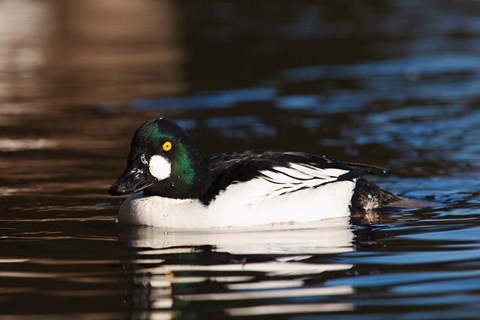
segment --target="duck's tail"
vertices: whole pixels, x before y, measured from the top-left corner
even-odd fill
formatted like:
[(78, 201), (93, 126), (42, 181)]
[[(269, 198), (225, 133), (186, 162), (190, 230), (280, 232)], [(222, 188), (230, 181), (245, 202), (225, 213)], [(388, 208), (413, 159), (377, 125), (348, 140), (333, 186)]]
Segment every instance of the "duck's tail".
[(352, 213), (363, 213), (384, 208), (422, 208), (435, 206), (436, 204), (431, 202), (406, 198), (398, 196), (381, 188), (374, 184), (362, 178), (358, 178), (352, 199), (351, 206)]

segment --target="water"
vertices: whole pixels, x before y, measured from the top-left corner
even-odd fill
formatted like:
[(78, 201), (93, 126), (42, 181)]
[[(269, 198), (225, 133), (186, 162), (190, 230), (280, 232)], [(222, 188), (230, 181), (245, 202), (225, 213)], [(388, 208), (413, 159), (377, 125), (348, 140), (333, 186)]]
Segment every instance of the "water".
[[(345, 1), (326, 3), (266, 1), (258, 3), (210, 1), (207, 5), (191, 1), (46, 1), (8, 0), (0, 2), (0, 315), (23, 319), (38, 318), (85, 318), (94, 319), (149, 318), (153, 319), (242, 317), (281, 319), (477, 319), (480, 311), (480, 218), (479, 180), (480, 83), (478, 3), (467, 1), (381, 1), (369, 2)], [(270, 148), (318, 153), (342, 160), (375, 164), (389, 171), (369, 178), (395, 193), (438, 203), (435, 208), (400, 210), (372, 222), (336, 219), (285, 230), (230, 230), (203, 232), (173, 232), (156, 228), (123, 226), (114, 222), (121, 199), (108, 196), (106, 190), (123, 169), (132, 133), (141, 122), (160, 115), (169, 117), (189, 130), (204, 154), (236, 150)]]

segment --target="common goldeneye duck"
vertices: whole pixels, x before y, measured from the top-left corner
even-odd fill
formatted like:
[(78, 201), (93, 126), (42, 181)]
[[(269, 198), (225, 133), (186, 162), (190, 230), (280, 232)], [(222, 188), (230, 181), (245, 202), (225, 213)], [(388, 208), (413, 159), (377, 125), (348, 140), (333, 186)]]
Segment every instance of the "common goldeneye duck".
[(347, 216), (354, 212), (368, 211), (401, 202), (403, 199), (366, 181), (362, 176), (369, 172), (368, 167), (340, 162), (321, 156), (301, 152), (257, 151), (218, 154), (208, 158), (202, 156), (187, 133), (176, 124), (163, 118), (148, 121), (138, 128), (133, 137), (125, 171), (109, 189), (111, 195), (134, 194), (121, 204), (118, 221), (122, 223), (170, 228), (197, 228), (238, 227), (316, 221), (329, 218)]

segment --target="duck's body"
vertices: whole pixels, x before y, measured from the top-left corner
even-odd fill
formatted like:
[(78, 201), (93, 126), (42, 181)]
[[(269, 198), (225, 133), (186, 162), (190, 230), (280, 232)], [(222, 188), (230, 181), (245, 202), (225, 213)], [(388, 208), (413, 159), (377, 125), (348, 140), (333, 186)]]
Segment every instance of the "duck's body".
[(351, 213), (378, 209), (403, 199), (363, 180), (362, 176), (368, 172), (367, 167), (343, 163), (307, 153), (270, 151), (221, 154), (205, 159), (201, 157), (186, 133), (173, 123), (163, 119), (157, 119), (148, 122), (138, 129), (132, 142), (132, 148), (125, 172), (109, 190), (114, 195), (136, 192), (121, 205), (118, 221), (123, 223), (172, 228), (196, 228), (239, 227), (313, 221), (350, 215)]

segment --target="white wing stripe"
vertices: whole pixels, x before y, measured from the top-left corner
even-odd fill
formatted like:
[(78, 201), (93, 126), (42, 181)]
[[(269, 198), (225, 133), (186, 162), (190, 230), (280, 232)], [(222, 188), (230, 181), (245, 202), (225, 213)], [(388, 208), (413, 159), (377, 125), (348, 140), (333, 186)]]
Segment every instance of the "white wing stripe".
[(320, 168), (309, 165), (308, 165), (291, 164), (291, 168), (295, 169), (309, 175), (317, 177), (337, 177), (344, 174), (348, 172), (347, 170), (338, 169), (336, 168)]
[(264, 179), (272, 184), (272, 190), (265, 196), (270, 197), (274, 197), (283, 194), (300, 190), (302, 189), (318, 187), (330, 182), (336, 181), (338, 177), (348, 172), (348, 170), (333, 168), (320, 168), (305, 164), (290, 163), (289, 167), (284, 166), (280, 167), (275, 167), (270, 170), (261, 171), (262, 176)]

